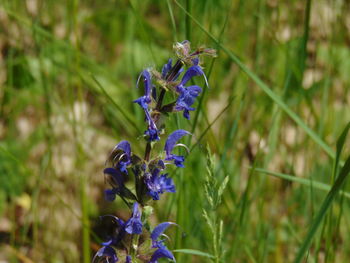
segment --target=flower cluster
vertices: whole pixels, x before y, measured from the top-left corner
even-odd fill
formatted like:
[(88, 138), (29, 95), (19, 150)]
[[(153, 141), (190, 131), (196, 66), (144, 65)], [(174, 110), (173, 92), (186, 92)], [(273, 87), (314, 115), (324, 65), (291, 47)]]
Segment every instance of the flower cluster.
[[(109, 215), (104, 217), (110, 218), (115, 225), (115, 230), (114, 228), (110, 237), (107, 241), (102, 243), (103, 247), (99, 249), (94, 258), (93, 261), (96, 261), (96, 259), (102, 259), (109, 263), (114, 263), (120, 261), (116, 251), (113, 247), (124, 248), (124, 251), (128, 251), (124, 244), (128, 237), (135, 235), (142, 235), (143, 225), (141, 219), (141, 213), (139, 209), (139, 204), (136, 202), (134, 202), (132, 216), (125, 222), (121, 219), (115, 216)], [(173, 255), (167, 248), (164, 244), (164, 240), (160, 239), (160, 237), (167, 228), (174, 223), (168, 222), (164, 222), (155, 227), (151, 233), (150, 237), (151, 239), (150, 249), (149, 249), (148, 253), (144, 253), (139, 255), (139, 259), (152, 263), (157, 263), (159, 258), (167, 258), (171, 260), (176, 261)], [(132, 256), (126, 252), (123, 256), (126, 263), (132, 263)], [(142, 248), (142, 246), (137, 246), (137, 248)]]
[[(146, 144), (144, 158), (140, 158), (132, 151), (130, 143), (125, 140), (118, 143), (113, 149), (108, 158), (104, 172), (110, 188), (104, 191), (106, 200), (114, 201), (118, 195), (132, 210), (132, 216), (126, 221), (111, 215), (102, 217), (110, 219), (114, 225), (108, 241), (102, 243), (103, 247), (95, 255), (93, 262), (107, 262), (111, 263), (118, 262), (144, 262), (157, 263), (159, 258), (166, 258), (175, 261), (173, 254), (166, 247), (165, 240), (160, 239), (166, 229), (175, 223), (167, 222), (161, 223), (151, 231), (144, 227), (147, 220), (147, 213), (142, 213), (149, 205), (150, 200), (159, 200), (165, 192), (174, 193), (176, 189), (173, 181), (165, 171), (167, 166), (184, 167), (185, 156), (174, 154), (174, 147), (183, 146), (188, 150), (185, 145), (178, 143), (182, 138), (190, 133), (181, 129), (172, 132), (167, 138), (163, 147), (163, 153), (153, 156), (151, 152), (154, 144), (159, 141), (165, 132), (164, 117), (174, 112), (182, 112), (185, 119), (190, 119), (190, 111), (196, 110), (193, 106), (196, 99), (202, 91), (201, 87), (194, 85), (188, 85), (189, 81), (195, 76), (203, 76), (207, 85), (207, 80), (200, 64), (200, 55), (214, 55), (213, 49), (199, 48), (192, 52), (188, 40), (174, 45), (175, 52), (178, 58), (175, 64), (170, 58), (160, 72), (150, 68), (142, 71), (137, 81), (136, 87), (143, 85), (144, 93), (140, 98), (134, 100), (144, 111), (147, 128), (144, 134)], [(175, 94), (176, 100), (162, 105), (168, 93)]]

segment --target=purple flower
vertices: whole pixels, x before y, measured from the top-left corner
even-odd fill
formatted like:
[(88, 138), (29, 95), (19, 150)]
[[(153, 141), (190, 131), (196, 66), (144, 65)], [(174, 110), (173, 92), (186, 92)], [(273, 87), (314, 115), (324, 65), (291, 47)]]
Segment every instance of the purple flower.
[(117, 217), (113, 215), (104, 215), (106, 216), (101, 216), (101, 218), (111, 218), (116, 226), (113, 230), (111, 234), (110, 239), (105, 242), (101, 243), (103, 246), (102, 248), (98, 250), (98, 251), (94, 257), (93, 262), (94, 262), (97, 257), (101, 258), (101, 257), (105, 259), (105, 262), (112, 262), (114, 263), (118, 261), (118, 259), (115, 251), (112, 246), (118, 246), (125, 235), (125, 222)]
[(172, 67), (172, 59), (170, 58), (167, 63), (163, 66), (162, 71), (162, 77), (164, 80), (171, 69)]
[(193, 65), (197, 66), (198, 64), (199, 66), (199, 58), (197, 57), (193, 58), (192, 61)]
[(159, 258), (168, 258), (174, 261), (175, 261), (175, 259), (173, 255), (167, 248), (164, 244), (162, 240), (157, 240), (170, 225), (174, 225), (174, 223), (169, 222), (165, 222), (160, 224), (152, 231), (151, 235), (152, 243), (152, 247), (157, 249), (153, 254), (151, 258), (150, 263), (157, 263)]
[[(172, 59), (170, 58), (167, 63), (163, 66), (161, 76), (163, 80), (168, 81), (176, 81), (179, 76), (183, 71), (183, 67), (182, 69), (183, 64), (180, 61), (176, 62), (181, 64), (175, 64), (173, 69), (172, 63)], [(172, 72), (173, 71), (175, 72)]]
[(132, 259), (130, 255), (127, 255), (126, 258), (125, 263), (132, 263)]
[(113, 202), (115, 199), (117, 194), (119, 194), (119, 193), (118, 189), (114, 188), (110, 189), (107, 189), (104, 191), (105, 199), (110, 202)]
[(203, 75), (206, 81), (206, 78), (203, 71), (199, 65), (195, 65), (188, 68), (186, 72), (182, 78), (181, 82), (180, 82), (179, 86), (184, 86), (191, 78), (195, 76), (199, 76)]
[(151, 234), (152, 244), (153, 247), (158, 247), (155, 245), (157, 240), (169, 226), (173, 225), (177, 225), (175, 223), (169, 222), (163, 222), (154, 228)]
[(105, 199), (108, 201), (114, 201), (116, 197), (116, 195), (120, 195), (122, 198), (126, 198), (130, 199), (135, 200), (137, 199), (135, 195), (125, 186), (124, 181), (124, 177), (125, 175), (118, 169), (109, 167), (109, 168), (104, 169), (105, 177), (106, 179), (112, 187), (112, 189), (109, 189), (105, 190)]
[(102, 258), (106, 259), (107, 262), (112, 263), (116, 263), (118, 260), (118, 258), (115, 251), (112, 247), (107, 245), (108, 246), (102, 246), (104, 247), (100, 248), (96, 254), (93, 259), (93, 262), (95, 262), (96, 257)]
[(188, 87), (179, 87), (177, 88), (180, 94), (175, 105), (175, 110), (178, 111), (183, 111), (183, 115), (186, 119), (190, 119), (189, 111), (193, 111), (196, 109), (190, 106), (195, 102), (196, 98), (202, 90), (199, 86), (190, 86)]
[(129, 142), (125, 140), (123, 140), (115, 146), (111, 154), (110, 155), (109, 159), (112, 159), (113, 163), (116, 162), (117, 162), (116, 168), (118, 168), (118, 170), (127, 174), (128, 174), (127, 167), (127, 166), (131, 164), (131, 147)]
[[(143, 78), (145, 91), (144, 96), (141, 97), (136, 100), (133, 102), (137, 103), (144, 109), (146, 121), (148, 122), (148, 128), (145, 132), (145, 135), (148, 137), (149, 141), (154, 141), (159, 140), (159, 132), (149, 112), (148, 107), (152, 100), (152, 89), (154, 94), (153, 93), (154, 98), (156, 96), (155, 91), (152, 86), (150, 72), (146, 70), (144, 70), (140, 75), (137, 82), (137, 87), (139, 86), (139, 82), (141, 78)], [(170, 62), (170, 68), (171, 66), (171, 60)], [(168, 69), (164, 69), (165, 72)]]
[(130, 234), (140, 234), (142, 233), (142, 229), (141, 214), (138, 208), (138, 204), (136, 201), (133, 206), (133, 210), (132, 217), (126, 222), (125, 227), (125, 231)]
[(159, 247), (153, 254), (149, 263), (158, 263), (158, 259), (163, 258), (167, 258), (173, 261), (175, 261), (175, 258), (171, 252), (163, 245), (159, 245)]
[(105, 190), (105, 198), (106, 200), (111, 202), (115, 200), (117, 194), (120, 194), (121, 191), (124, 186), (124, 182), (122, 173), (118, 170), (114, 168), (107, 168), (105, 169), (104, 170), (104, 174), (108, 176), (107, 179), (107, 180), (111, 185), (114, 188)]
[(156, 125), (153, 120), (148, 111), (146, 109), (145, 111), (146, 119), (148, 123), (148, 128), (145, 132), (145, 134), (149, 139), (149, 141), (153, 141), (160, 140), (159, 134), (159, 130), (157, 129)]
[(113, 187), (118, 188), (118, 187), (122, 187), (124, 185), (124, 181), (122, 173), (118, 170), (114, 168), (109, 167), (104, 169), (104, 174), (110, 175), (109, 176), (109, 181)]
[(134, 101), (134, 102), (139, 104), (144, 110), (147, 110), (148, 106), (151, 102), (151, 91), (152, 89), (151, 76), (149, 72), (150, 71), (144, 70), (140, 75), (137, 82), (137, 87), (139, 86), (139, 82), (142, 77), (144, 82), (144, 87), (145, 91), (144, 96), (141, 97), (135, 100)]
[[(117, 226), (113, 231), (111, 236), (109, 240), (105, 242), (102, 243), (103, 246), (117, 246), (121, 240), (122, 240), (126, 233), (125, 229), (126, 223), (121, 219), (113, 215), (103, 215), (105, 216), (101, 216), (101, 218), (107, 218), (105, 217), (112, 218), (113, 221)], [(115, 231), (116, 230), (118, 231)]]
[(165, 192), (170, 192), (174, 193), (175, 191), (175, 186), (172, 179), (167, 177), (167, 174), (165, 174), (159, 175), (160, 171), (159, 169), (155, 168), (152, 173), (153, 174), (148, 174), (145, 179), (145, 183), (146, 183), (148, 189), (148, 193), (152, 198), (154, 200), (158, 200), (160, 199), (159, 195), (164, 193)]
[(176, 102), (175, 107), (175, 111), (180, 111), (184, 110), (183, 115), (186, 119), (190, 119), (189, 111), (192, 111), (196, 109), (191, 107), (195, 101), (196, 98), (202, 90), (199, 86), (191, 86), (187, 87), (185, 86), (186, 84), (192, 77), (197, 76), (203, 75), (205, 79), (205, 80), (207, 84), (207, 80), (203, 71), (199, 65), (198, 64), (198, 60), (195, 59), (194, 63), (195, 65), (190, 67), (186, 72), (178, 86), (177, 85), (176, 90), (179, 94), (179, 96)]
[(165, 165), (163, 160), (160, 159), (158, 162), (158, 168), (159, 166), (162, 170), (165, 169)]
[(155, 141), (160, 140), (159, 133), (159, 131), (155, 128), (154, 128), (151, 126), (149, 126), (147, 130), (146, 130), (144, 134), (148, 137), (149, 141)]
[(166, 155), (165, 160), (167, 161), (171, 161), (173, 160), (175, 165), (178, 167), (184, 167), (183, 163), (184, 161), (184, 156), (182, 156), (176, 155), (171, 153), (173, 149), (176, 145), (177, 141), (183, 137), (184, 136), (190, 134), (188, 131), (183, 130), (179, 129), (181, 130), (177, 130), (170, 134), (165, 144), (164, 151), (165, 149)]

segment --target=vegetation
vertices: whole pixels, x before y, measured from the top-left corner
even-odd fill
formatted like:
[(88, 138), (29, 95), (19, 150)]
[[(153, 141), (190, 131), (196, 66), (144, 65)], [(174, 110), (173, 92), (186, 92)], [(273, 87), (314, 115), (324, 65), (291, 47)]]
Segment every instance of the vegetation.
[(130, 211), (119, 197), (112, 204), (104, 200), (103, 191), (106, 187), (103, 174), (104, 164), (114, 145), (124, 139), (129, 140), (135, 152), (143, 153), (144, 114), (133, 101), (144, 92), (135, 86), (139, 73), (149, 67), (161, 68), (173, 54), (172, 44), (188, 39), (194, 47), (202, 45), (217, 49), (217, 58), (204, 57), (205, 72), (209, 83), (208, 89), (201, 77), (192, 81), (203, 88), (189, 120), (184, 119), (181, 112), (172, 115), (167, 122), (170, 131), (181, 128), (192, 132), (193, 136), (183, 138), (191, 153), (186, 158), (185, 168), (176, 170), (171, 174), (177, 189), (177, 194), (166, 194), (156, 205), (151, 220), (155, 224), (170, 220), (180, 226), (166, 230), (170, 239), (167, 244), (179, 262), (346, 262), (350, 260), (350, 190), (346, 181), (350, 170), (348, 129), (350, 96), (349, 3), (343, 0), (297, 1), (254, 0), (248, 1), (203, 0), (170, 0), (162, 1), (110, 0), (100, 1), (0, 0), (0, 262), (90, 262), (105, 234), (98, 215), (113, 214), (123, 219), (129, 219)]

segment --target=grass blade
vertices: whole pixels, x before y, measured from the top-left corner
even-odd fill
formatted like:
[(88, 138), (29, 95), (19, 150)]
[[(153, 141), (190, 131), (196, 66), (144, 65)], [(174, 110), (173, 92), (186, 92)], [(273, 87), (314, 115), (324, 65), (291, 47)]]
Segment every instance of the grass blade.
[(207, 127), (202, 133), (199, 137), (195, 144), (190, 148), (190, 152), (199, 144), (205, 135), (210, 129), (212, 126), (221, 116), (231, 105), (235, 98), (232, 98), (226, 106), (215, 118)]
[(312, 140), (316, 143), (333, 159), (335, 158), (335, 152), (319, 137), (317, 133), (307, 126), (301, 118), (289, 108), (277, 94), (270, 88), (253, 72), (232, 52), (222, 45), (219, 40), (218, 40), (209, 32), (190, 14), (186, 10), (186, 9), (175, 0), (174, 1), (194, 22), (203, 32), (207, 34), (209, 38), (210, 38), (226, 53), (233, 62), (237, 64), (239, 68), (251, 78), (275, 103), (293, 120), (310, 136)]
[(173, 250), (173, 252), (178, 253), (182, 253), (187, 254), (200, 256), (210, 258), (214, 258), (214, 256), (208, 253), (197, 250), (191, 249), (176, 249), (178, 250)]
[[(296, 263), (300, 263), (302, 260), (306, 251), (308, 250), (315, 235), (317, 230), (326, 214), (334, 199), (339, 192), (350, 172), (350, 155), (346, 161), (344, 165), (340, 171), (339, 175), (336, 180), (330, 191), (323, 202), (320, 209), (315, 218), (309, 231), (298, 252), (294, 262)], [(350, 127), (350, 122), (345, 128), (339, 138), (337, 142), (337, 151), (336, 160), (339, 160), (345, 141), (347, 135)]]
[(91, 76), (94, 81), (100, 89), (101, 91), (104, 95), (121, 113), (129, 123), (130, 124), (135, 128), (135, 130), (141, 133), (140, 129), (137, 127), (136, 123), (132, 119), (113, 99), (102, 86), (98, 80), (97, 80), (95, 76), (91, 74)]
[(315, 235), (317, 230), (333, 200), (337, 194), (347, 178), (347, 177), (350, 172), (350, 156), (349, 156), (340, 172), (339, 176), (335, 182), (335, 183), (323, 202), (321, 207), (318, 213), (313, 221), (312, 225), (301, 247), (298, 252), (298, 253), (294, 262), (296, 263), (300, 263), (302, 260), (305, 253), (309, 248), (313, 239), (314, 235)]
[(339, 137), (337, 141), (337, 146), (335, 162), (334, 169), (334, 173), (336, 176), (338, 165), (339, 167), (340, 160), (340, 156), (344, 146), (346, 138), (350, 128), (350, 121), (345, 128), (342, 133)]
[[(304, 178), (297, 177), (292, 175), (275, 172), (266, 170), (267, 169), (259, 168), (254, 168), (255, 171), (261, 173), (273, 176), (282, 179), (287, 180), (293, 182), (299, 183), (306, 186), (311, 187), (313, 187), (319, 190), (326, 191), (328, 191), (327, 192), (331, 190), (331, 186), (328, 184)], [(340, 191), (339, 194), (344, 196), (345, 197), (350, 199), (350, 192)], [(253, 167), (249, 168), (253, 170)]]

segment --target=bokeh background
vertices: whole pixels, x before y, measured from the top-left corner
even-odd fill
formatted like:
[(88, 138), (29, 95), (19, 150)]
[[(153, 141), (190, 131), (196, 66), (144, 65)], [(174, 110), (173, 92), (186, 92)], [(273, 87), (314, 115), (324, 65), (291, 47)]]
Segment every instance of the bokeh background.
[[(203, 45), (217, 49), (218, 58), (205, 58), (203, 63), (211, 88), (205, 90), (190, 121), (184, 120), (181, 116), (168, 118), (169, 131), (179, 127), (193, 132), (192, 140), (187, 142), (193, 149), (186, 162), (186, 168), (173, 174), (177, 189), (177, 194), (165, 194), (161, 202), (156, 204), (152, 222), (173, 221), (182, 226), (169, 231), (171, 249), (189, 248), (212, 254), (212, 236), (202, 212), (208, 207), (203, 190), (206, 176), (206, 144), (210, 147), (216, 162), (215, 175), (219, 183), (228, 175), (230, 180), (223, 194), (222, 203), (214, 213), (223, 221), (223, 262), (291, 262), (303, 242), (312, 222), (334, 179), (333, 169), (336, 140), (350, 119), (349, 103), (350, 65), (350, 3), (344, 0), (285, 1), (269, 0), (234, 1), (222, 0), (142, 0), (60, 0), (0, 0), (0, 262), (90, 262), (104, 234), (97, 216), (108, 213), (127, 218), (130, 212), (122, 202), (107, 203), (102, 196), (106, 186), (102, 172), (107, 155), (118, 141), (126, 139), (132, 142), (133, 151), (142, 155), (145, 144), (140, 137), (144, 129), (143, 114), (132, 101), (140, 95), (135, 85), (139, 72), (148, 66), (160, 69), (170, 56), (174, 58), (172, 47), (174, 42), (189, 39), (194, 47)], [(315, 236), (307, 257), (307, 262), (348, 262), (350, 258), (350, 193), (336, 198)], [(260, 78), (281, 101), (280, 105), (273, 99), (223, 51), (222, 47), (234, 53), (247, 67), (249, 71)], [(209, 258), (177, 253), (178, 262), (210, 262)], [(294, 119), (281, 107), (281, 103), (294, 114)], [(193, 17), (187, 16), (177, 3), (184, 7)], [(203, 79), (195, 79), (196, 84), (204, 86)], [(348, 142), (344, 150), (345, 157), (349, 152)], [(203, 31), (193, 18), (203, 26)], [(209, 32), (217, 41), (208, 37)]]

